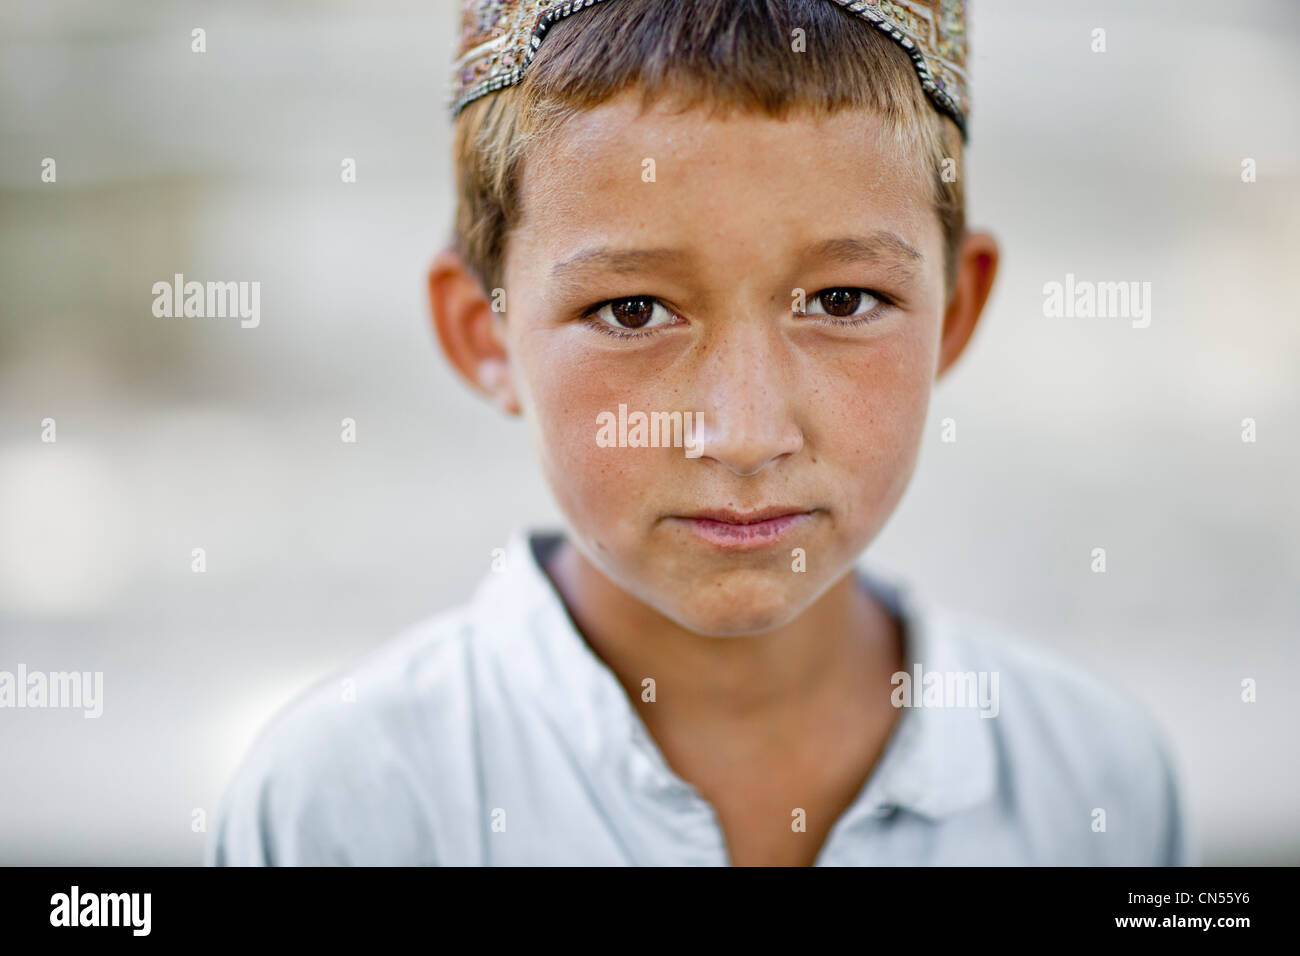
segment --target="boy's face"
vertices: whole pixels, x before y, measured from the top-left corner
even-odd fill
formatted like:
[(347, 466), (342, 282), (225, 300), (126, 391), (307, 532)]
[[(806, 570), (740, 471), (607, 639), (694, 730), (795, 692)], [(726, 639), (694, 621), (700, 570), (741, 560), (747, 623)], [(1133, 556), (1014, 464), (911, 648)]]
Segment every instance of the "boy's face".
[[(505, 268), (506, 318), (501, 324), (510, 380), (531, 428), (544, 470), (580, 552), (612, 582), (680, 625), (698, 633), (720, 636), (763, 632), (795, 619), (847, 571), (889, 518), (911, 477), (940, 357), (945, 302), (943, 239), (921, 162), (889, 144), (874, 113), (842, 112), (828, 119), (736, 114), (721, 120), (696, 109), (676, 114), (662, 103), (642, 116), (631, 92), (579, 116), (528, 158), (522, 187), (523, 217), (509, 237)], [(619, 432), (600, 426), (624, 406), (631, 413), (688, 412), (696, 419), (696, 458), (684, 447), (605, 447)]]

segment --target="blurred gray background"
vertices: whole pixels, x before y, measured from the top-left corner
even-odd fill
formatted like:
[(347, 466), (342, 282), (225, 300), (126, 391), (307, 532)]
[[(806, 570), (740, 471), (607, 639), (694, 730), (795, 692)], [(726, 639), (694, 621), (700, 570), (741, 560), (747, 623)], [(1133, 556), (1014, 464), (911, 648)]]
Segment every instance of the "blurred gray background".
[[(0, 670), (103, 670), (104, 716), (88, 721), (77, 711), (0, 710), (0, 863), (198, 863), (206, 834), (191, 831), (192, 809), (214, 813), (225, 782), (260, 726), (289, 698), (424, 615), (464, 600), (512, 527), (556, 520), (521, 425), (506, 421), (460, 386), (436, 350), (425, 311), (423, 271), (448, 230), (452, 192), (444, 84), (460, 10), (452, 0), (178, 3), (53, 0), (0, 5)], [(924, 595), (1051, 648), (1141, 701), (1169, 735), (1181, 773), (1198, 854), (1205, 863), (1300, 863), (1300, 697), (1294, 690), (1300, 659), (1300, 317), (1295, 286), (1300, 247), (1300, 7), (1293, 0), (1118, 2), (974, 0), (971, 26), (975, 107), (968, 170), (972, 221), (998, 232), (1005, 261), (991, 307), (966, 357), (938, 389), (915, 483), (866, 562), (914, 583)], [(153, 317), (151, 284), (180, 272), (189, 278), (261, 281), (261, 324)], [(1042, 286), (1070, 272), (1082, 279), (1151, 281), (1153, 322), (1044, 318)], [(1090, 572), (1091, 548), (1107, 548), (1108, 573)], [(939, 442), (939, 421), (957, 420), (958, 443)], [(342, 158), (357, 159), (358, 182), (340, 182)], [(1240, 702), (1241, 679), (1258, 681), (1258, 702)], [(190, 53), (192, 28), (207, 30), (207, 53)], [(340, 442), (342, 418), (357, 420), (357, 443)], [(1258, 442), (1241, 442), (1241, 419), (1257, 420)], [(207, 549), (207, 573), (190, 572), (194, 547)], [(57, 420), (57, 444), (39, 440), (44, 418)], [(40, 181), (43, 158), (57, 160), (57, 183)], [(1241, 182), (1242, 159), (1256, 160), (1258, 182)], [(1107, 52), (1090, 51), (1093, 28), (1106, 29)]]

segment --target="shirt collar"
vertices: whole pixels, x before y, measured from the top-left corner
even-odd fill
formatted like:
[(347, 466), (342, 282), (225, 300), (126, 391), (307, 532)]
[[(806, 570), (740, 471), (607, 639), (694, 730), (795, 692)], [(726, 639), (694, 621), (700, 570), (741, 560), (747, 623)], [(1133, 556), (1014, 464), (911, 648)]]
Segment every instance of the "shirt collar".
[[(996, 749), (990, 721), (977, 707), (906, 707), (864, 793), (865, 802), (876, 807), (900, 807), (936, 820), (982, 803), (993, 794), (996, 782)], [(945, 611), (922, 600), (913, 590), (873, 569), (859, 568), (858, 577), (862, 585), (882, 600), (904, 623), (904, 659), (910, 675), (919, 664), (924, 672), (964, 674), (978, 671), (967, 644), (960, 639), (960, 626)], [(920, 697), (922, 688), (912, 684), (913, 699)]]
[[(538, 703), (545, 720), (589, 766), (620, 758), (631, 746), (649, 747), (664, 779), (691, 793), (695, 788), (676, 778), (657, 751), (617, 677), (582, 638), (533, 551), (555, 545), (557, 534), (520, 532), (513, 534), (503, 556), (478, 589), (472, 607), (475, 638), (496, 652), (490, 659), (499, 679), (513, 684)], [(844, 818), (901, 808), (937, 820), (985, 801), (994, 793), (996, 774), (993, 732), (977, 708), (910, 707), (905, 709), (872, 775)], [(919, 663), (925, 672), (968, 672), (976, 669), (954, 623), (939, 609), (928, 606), (909, 589), (879, 573), (859, 567), (858, 581), (904, 621), (904, 656), (909, 672)]]

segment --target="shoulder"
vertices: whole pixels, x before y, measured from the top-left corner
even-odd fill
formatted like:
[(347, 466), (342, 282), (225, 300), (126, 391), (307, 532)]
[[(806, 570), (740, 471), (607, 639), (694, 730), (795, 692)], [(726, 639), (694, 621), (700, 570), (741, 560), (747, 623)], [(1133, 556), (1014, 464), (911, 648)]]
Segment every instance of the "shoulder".
[(998, 716), (988, 722), (997, 742), (998, 776), (1003, 795), (1018, 801), (1043, 844), (1073, 848), (1074, 855), (1095, 862), (1146, 865), (1181, 865), (1188, 862), (1186, 826), (1176, 771), (1167, 737), (1142, 705), (1086, 669), (978, 616), (949, 617), (947, 631), (973, 669), (997, 674)]
[(432, 781), (461, 774), (470, 755), (453, 731), (465, 729), (468, 704), (469, 631), (467, 610), (462, 608), (435, 615), (396, 635), (354, 664), (316, 683), (281, 709), (255, 739), (223, 795), (206, 861), (219, 865), (257, 865), (366, 863), (372, 861), (429, 862), (439, 838), (441, 816), (429, 797)]

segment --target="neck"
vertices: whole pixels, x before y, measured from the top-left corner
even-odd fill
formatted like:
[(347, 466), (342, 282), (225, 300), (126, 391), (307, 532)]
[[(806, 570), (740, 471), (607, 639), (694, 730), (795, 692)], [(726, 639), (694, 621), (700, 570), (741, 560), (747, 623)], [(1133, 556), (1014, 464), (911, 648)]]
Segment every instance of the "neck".
[[(722, 738), (739, 728), (752, 730), (758, 717), (764, 727), (797, 733), (823, 715), (844, 713), (866, 704), (864, 698), (888, 700), (890, 674), (903, 668), (900, 626), (878, 600), (861, 589), (850, 570), (796, 619), (764, 633), (738, 637), (708, 637), (686, 630), (614, 584), (567, 541), (551, 557), (546, 569), (588, 645), (616, 675), (652, 731), (669, 725), (688, 726), (698, 731), (715, 728)], [(657, 698), (653, 704), (642, 701), (642, 680), (654, 678)], [(864, 690), (878, 689), (883, 698)]]

